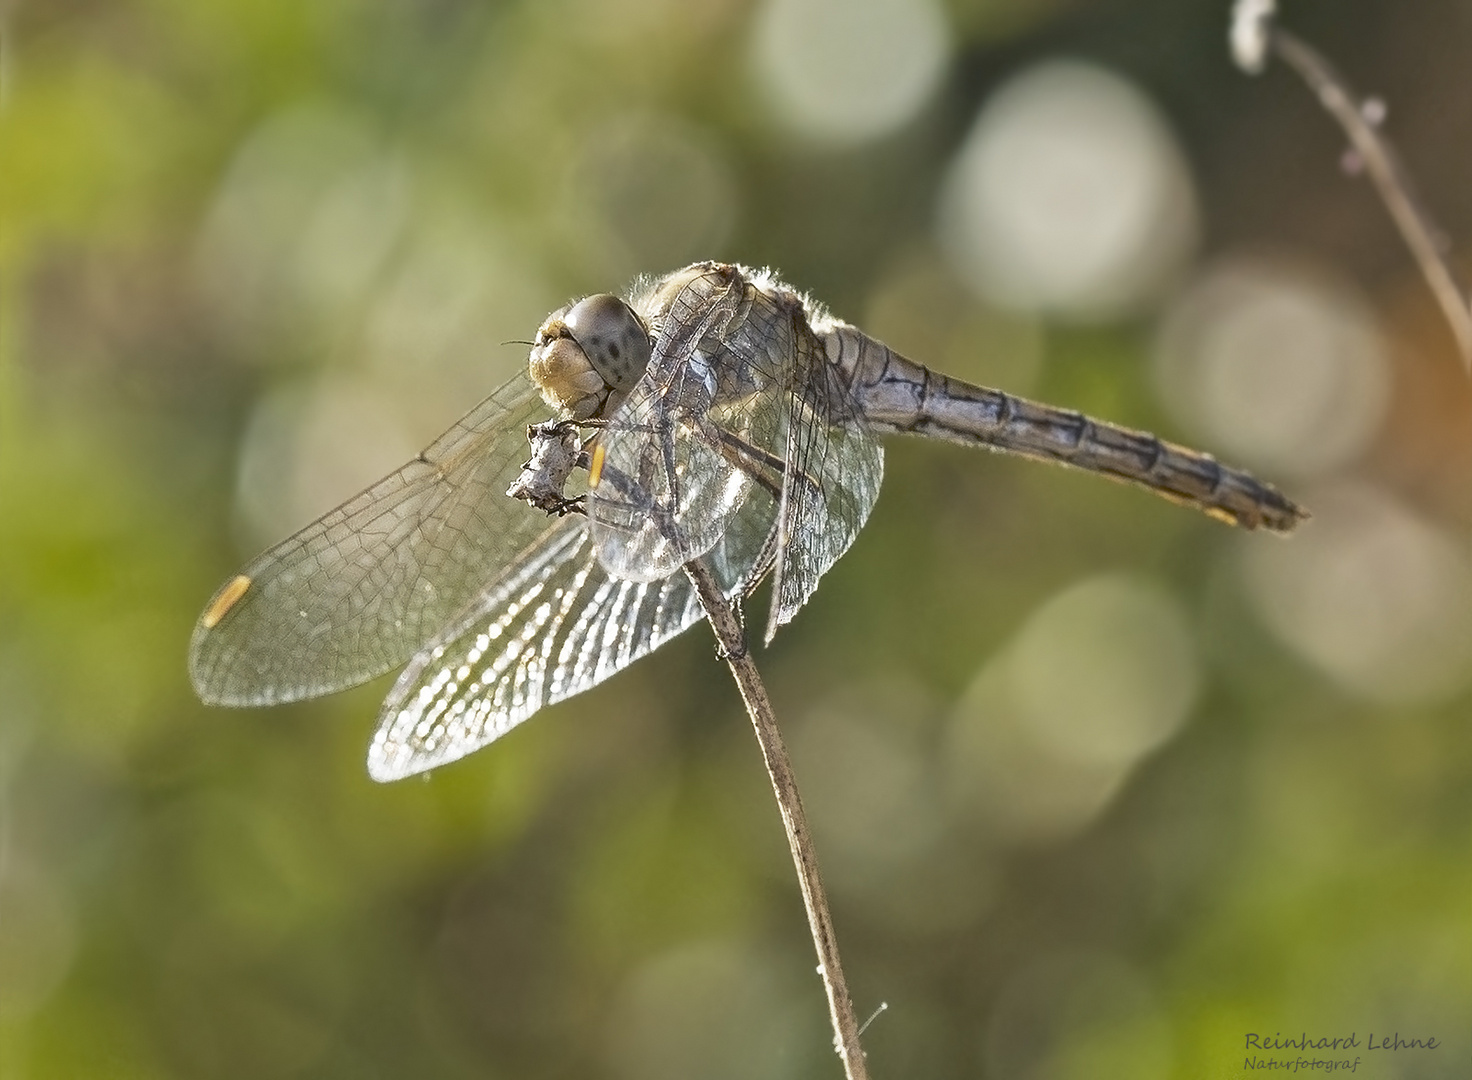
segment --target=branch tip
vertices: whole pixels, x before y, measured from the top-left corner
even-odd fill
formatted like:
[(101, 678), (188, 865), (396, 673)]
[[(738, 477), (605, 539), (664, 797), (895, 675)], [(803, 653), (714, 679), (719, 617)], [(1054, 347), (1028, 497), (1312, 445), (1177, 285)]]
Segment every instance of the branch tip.
[(1229, 39), (1232, 56), (1238, 67), (1248, 74), (1260, 74), (1265, 68), (1268, 55), (1272, 20), (1276, 13), (1276, 0), (1237, 0), (1233, 8)]

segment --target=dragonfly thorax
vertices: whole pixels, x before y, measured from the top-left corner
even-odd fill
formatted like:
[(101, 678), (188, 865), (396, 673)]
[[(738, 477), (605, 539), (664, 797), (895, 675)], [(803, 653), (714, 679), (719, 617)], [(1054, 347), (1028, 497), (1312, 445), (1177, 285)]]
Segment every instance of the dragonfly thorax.
[(648, 332), (636, 313), (622, 300), (611, 294), (596, 294), (551, 314), (539, 330), (529, 360), (531, 375), (548, 404), (577, 420), (607, 416), (642, 377), (652, 355)]

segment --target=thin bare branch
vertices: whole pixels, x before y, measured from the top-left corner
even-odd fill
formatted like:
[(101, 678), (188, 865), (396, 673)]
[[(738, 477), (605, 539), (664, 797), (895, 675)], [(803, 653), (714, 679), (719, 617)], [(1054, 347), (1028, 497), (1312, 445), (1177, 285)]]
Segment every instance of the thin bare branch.
[(1233, 9), (1229, 37), (1229, 45), (1235, 63), (1249, 74), (1260, 74), (1266, 65), (1269, 43), (1268, 39), (1272, 21), (1276, 14), (1276, 0), (1236, 0)]
[(1465, 368), (1472, 376), (1472, 307), (1437, 239), (1440, 231), (1414, 195), (1409, 177), (1391, 143), (1378, 127), (1374, 112), (1322, 54), (1295, 36), (1273, 24), (1275, 5), (1269, 0), (1237, 0), (1232, 29), (1233, 54), (1240, 66), (1251, 73), (1261, 70), (1266, 50), (1279, 57), (1302, 78), (1344, 131), (1421, 270), (1454, 335)]
[(697, 560), (684, 566), (694, 585), (754, 725), (786, 831), (819, 960), (818, 970), (823, 979), (835, 1036), (834, 1044), (849, 1080), (867, 1080), (868, 1075), (859, 1036), (861, 1031), (849, 996), (812, 839), (793, 771), (764, 683), (748, 651), (742, 624), (703, 561)]
[[(694, 586), (753, 723), (785, 827), (809, 921), (828, 1002), (835, 1049), (843, 1063), (848, 1080), (869, 1080), (859, 1037), (861, 1032), (847, 989), (816, 854), (787, 750), (761, 676), (747, 649), (742, 623), (703, 560), (695, 560), (684, 567)], [(577, 438), (578, 422), (551, 421), (528, 428), (532, 456), (506, 494), (556, 515), (586, 512), (580, 500), (563, 496), (572, 471), (588, 467), (589, 460)]]
[(1467, 370), (1472, 375), (1472, 306), (1457, 283), (1453, 271), (1436, 238), (1438, 232), (1429, 215), (1414, 196), (1406, 173), (1389, 141), (1368, 118), (1363, 105), (1326, 58), (1304, 42), (1280, 28), (1271, 29), (1271, 50), (1302, 77), (1345, 131), (1420, 268), (1451, 327)]

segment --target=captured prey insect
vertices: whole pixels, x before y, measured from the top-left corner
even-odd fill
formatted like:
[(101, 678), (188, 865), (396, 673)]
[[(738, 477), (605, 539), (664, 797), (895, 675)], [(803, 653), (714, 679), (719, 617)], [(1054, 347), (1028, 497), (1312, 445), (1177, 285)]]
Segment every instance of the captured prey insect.
[[(698, 263), (657, 280), (626, 300), (601, 293), (549, 315), (532, 346), (529, 365), (406, 465), (251, 562), (213, 597), (194, 628), (188, 664), (197, 693), (212, 705), (264, 705), (330, 694), (408, 663), (384, 703), (367, 764), (374, 779), (394, 780), (456, 759), (499, 737), (543, 706), (587, 690), (698, 621), (703, 611), (682, 565), (704, 557), (728, 596), (745, 597), (768, 575), (774, 580), (766, 638), (795, 615), (868, 518), (883, 477), (882, 433), (913, 434), (986, 447), (1096, 472), (1141, 486), (1242, 528), (1289, 532), (1308, 515), (1274, 487), (1206, 455), (1133, 430), (933, 373), (838, 319), (770, 274), (722, 263)], [(586, 490), (573, 496), (549, 495), (546, 508), (580, 512), (543, 516), (506, 492), (522, 471), (526, 432), (550, 407), (593, 432), (586, 444), (570, 443), (572, 461), (587, 459)]]

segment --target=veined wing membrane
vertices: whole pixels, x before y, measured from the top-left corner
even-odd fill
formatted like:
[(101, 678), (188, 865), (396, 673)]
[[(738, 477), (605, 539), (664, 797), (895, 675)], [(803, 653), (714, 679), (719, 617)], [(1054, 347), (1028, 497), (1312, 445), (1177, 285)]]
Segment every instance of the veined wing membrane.
[[(411, 660), (385, 701), (367, 763), (371, 777), (384, 782), (447, 764), (499, 738), (541, 708), (592, 688), (700, 620), (703, 613), (688, 576), (682, 571), (649, 582), (614, 578), (600, 561), (592, 528), (584, 517), (568, 517), (555, 522), (483, 593)], [(722, 590), (734, 600), (749, 594), (771, 565), (775, 506), (772, 494), (759, 487), (731, 522), (731, 528), (705, 556)]]
[(781, 398), (760, 393), (780, 379), (764, 366), (769, 359), (749, 342), (756, 290), (727, 267), (703, 265), (673, 276), (665, 285), (654, 349), (646, 375), (609, 419), (600, 439), (604, 452), (600, 484), (591, 491), (589, 511), (599, 556), (606, 568), (619, 577), (653, 582), (675, 572), (683, 563), (713, 550), (751, 495), (754, 477), (738, 461), (744, 447), (781, 460)]
[(877, 498), (883, 475), (883, 449), (869, 432), (843, 383), (815, 352), (810, 340), (798, 339), (795, 361), (797, 374), (789, 401), (787, 464), (781, 496), (777, 570), (765, 638), (769, 644), (779, 627), (790, 621), (811, 596), (822, 577), (847, 550), (866, 521)]
[(602, 681), (701, 619), (701, 608), (685, 573), (650, 582), (612, 579), (597, 559), (585, 521), (567, 518), (547, 531), (543, 541), (408, 665), (386, 700), (369, 754), (369, 773), (379, 782), (397, 779), (455, 760), (501, 736), (545, 705), (568, 698)]
[(414, 460), (251, 562), (216, 595), (197, 624), (190, 644), (190, 672), (197, 692), (205, 702), (232, 705), (262, 705), (317, 696), (349, 687), (402, 665), (452, 620), (549, 528), (545, 518), (504, 494), (526, 456), (525, 426), (549, 411), (526, 374), (520, 374), (489, 396)]
[(620, 577), (651, 582), (669, 576), (686, 562), (709, 551), (720, 538), (725, 519), (745, 498), (747, 483), (722, 457), (719, 447), (700, 437), (717, 391), (713, 350), (718, 353), (720, 329), (737, 315), (742, 292), (718, 274), (699, 274), (674, 288), (655, 339), (652, 355), (644, 376), (610, 418), (599, 439), (605, 456), (596, 473), (603, 478), (590, 492), (589, 513), (599, 554), (605, 567)]

